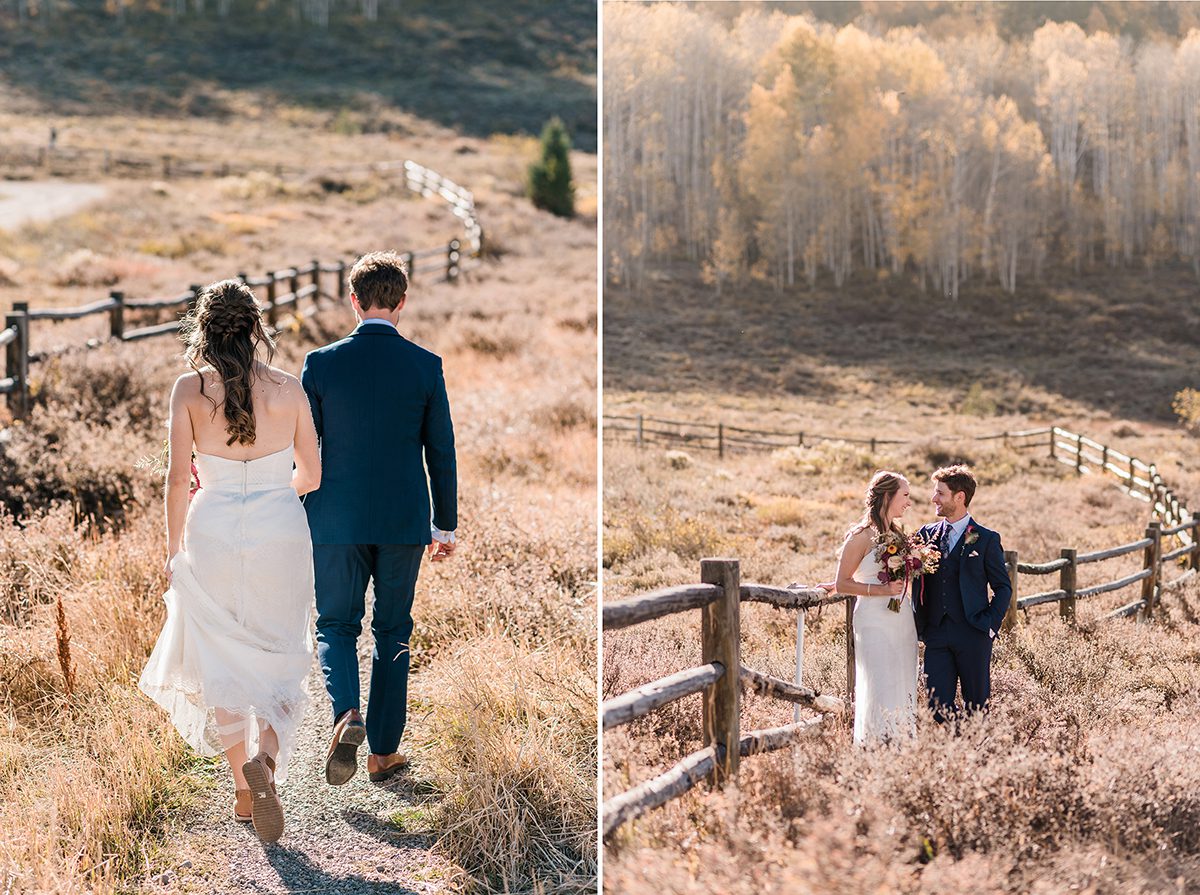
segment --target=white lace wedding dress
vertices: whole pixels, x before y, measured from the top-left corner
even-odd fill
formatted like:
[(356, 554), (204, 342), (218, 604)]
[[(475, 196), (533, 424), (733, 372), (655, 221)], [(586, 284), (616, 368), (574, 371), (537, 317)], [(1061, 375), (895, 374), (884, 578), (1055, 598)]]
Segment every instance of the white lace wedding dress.
[[(906, 595), (898, 613), (886, 608), (890, 598), (879, 596), (857, 596), (854, 610), (855, 686), (854, 742), (858, 743), (877, 742), (916, 734), (915, 710), (917, 697), (917, 640), (911, 597)], [(882, 568), (871, 549), (864, 558), (853, 575), (855, 581), (866, 584), (880, 585), (879, 574)]]
[(165, 594), (167, 620), (138, 686), (167, 711), (184, 740), (203, 755), (215, 755), (242, 740), (250, 757), (258, 753), (261, 728), (269, 723), (281, 744), (275, 779), (282, 782), (308, 698), (304, 682), (314, 660), (309, 617), (314, 601), (312, 550), (306, 514), (291, 484), (293, 447), (246, 462), (197, 453), (196, 463), (201, 486), (188, 509), (182, 550), (172, 561), (172, 584)]

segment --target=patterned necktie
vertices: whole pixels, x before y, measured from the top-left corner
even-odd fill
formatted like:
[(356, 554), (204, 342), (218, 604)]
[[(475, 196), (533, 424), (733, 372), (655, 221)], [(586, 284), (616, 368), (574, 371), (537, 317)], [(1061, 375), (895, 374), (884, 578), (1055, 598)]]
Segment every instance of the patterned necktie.
[(950, 551), (950, 543), (952, 531), (952, 527), (948, 521), (943, 520), (942, 527), (942, 531), (939, 540), (939, 548), (943, 557), (948, 556)]

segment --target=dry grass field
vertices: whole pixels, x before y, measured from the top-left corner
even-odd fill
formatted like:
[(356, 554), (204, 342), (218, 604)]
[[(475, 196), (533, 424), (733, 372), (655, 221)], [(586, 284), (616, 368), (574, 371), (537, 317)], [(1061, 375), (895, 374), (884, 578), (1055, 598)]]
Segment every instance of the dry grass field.
[[(0, 306), (24, 299), (34, 307), (81, 305), (121, 288), (132, 298), (160, 297), (243, 270), (253, 275), (315, 257), (331, 261), (371, 249), (435, 246), (458, 234), (458, 223), (437, 201), (414, 198), (397, 180), (325, 174), (322, 168), (365, 159), (414, 158), (473, 190), (490, 243), (488, 257), (454, 286), (415, 278), (400, 328), (408, 337), (444, 356), (459, 448), (462, 546), (453, 563), (425, 569), (419, 588), (413, 663), (412, 777), (438, 852), (455, 871), (430, 884), (429, 891), (579, 892), (595, 887), (595, 653), (596, 327), (595, 156), (573, 157), (584, 213), (570, 222), (536, 211), (522, 195), (522, 179), (536, 148), (531, 138), (461, 136), (428, 124), (411, 136), (338, 134), (275, 115), (226, 142), (227, 128), (211, 120), (55, 118), (61, 137), (100, 143), (117, 128), (145, 148), (167, 140), (180, 157), (221, 158), (250, 148), (285, 163), (311, 165), (313, 176), (108, 181), (109, 196), (51, 224), (31, 224), (0, 234), (7, 281), (0, 285)], [(0, 695), (0, 892), (128, 892), (178, 864), (188, 820), (208, 797), (218, 764), (199, 760), (183, 747), (161, 713), (137, 691), (135, 682), (163, 619), (161, 488), (153, 474), (135, 465), (163, 442), (168, 387), (181, 370), (178, 342), (166, 338), (66, 355), (33, 366), (35, 409), (27, 421), (0, 424)], [(284, 326), (277, 363), (298, 374), (304, 351), (346, 334), (354, 324), (348, 308), (331, 305), (308, 321)], [(73, 344), (103, 332), (104, 319), (33, 327), (34, 349)], [(42, 131), (48, 120), (19, 110), (6, 113), (4, 125)], [(188, 891), (224, 891), (218, 874)]]
[[(841, 539), (860, 512), (862, 492), (874, 469), (893, 468), (911, 477), (915, 504), (903, 521), (911, 528), (933, 519), (928, 473), (952, 459), (972, 462), (981, 479), (972, 512), (1025, 561), (1048, 561), (1067, 545), (1086, 552), (1138, 539), (1150, 518), (1148, 505), (1122, 492), (1110, 477), (1080, 476), (1039, 449), (1028, 451), (958, 438), (1057, 423), (1157, 465), (1167, 481), (1193, 505), (1200, 499), (1194, 440), (1170, 419), (1171, 396), (1195, 377), (1193, 283), (1156, 281), (1154, 295), (1141, 291), (1135, 274), (1087, 278), (1002, 302), (981, 293), (954, 304), (894, 284), (785, 295), (753, 288), (721, 295), (674, 270), (644, 294), (605, 295), (605, 411), (828, 435), (903, 439), (910, 443), (871, 449), (842, 442), (726, 455), (675, 445), (634, 446), (609, 435), (605, 443), (603, 558), (606, 601), (666, 585), (698, 581), (701, 556), (737, 556), (743, 580), (776, 585), (831, 580)], [(890, 750), (852, 748), (849, 719), (791, 750), (744, 759), (738, 787), (720, 793), (698, 789), (618, 831), (605, 847), (605, 890), (615, 893), (1037, 892), (1150, 893), (1190, 891), (1200, 874), (1196, 758), (1200, 743), (1200, 590), (1193, 583), (1165, 594), (1153, 625), (1118, 619), (1083, 631), (1066, 627), (1052, 604), (1027, 610), (1014, 634), (998, 640), (993, 663), (993, 711), (954, 737), (923, 716), (916, 741)], [(700, 699), (696, 695), (604, 735), (604, 796), (609, 797), (666, 769), (701, 744)], [(604, 698), (700, 662), (699, 617), (692, 612), (604, 635)], [(746, 665), (790, 681), (794, 671), (795, 613), (744, 604), (742, 654)], [(844, 614), (840, 606), (808, 614), (804, 676), (806, 686), (842, 694), (845, 688)], [(788, 724), (792, 708), (746, 692), (742, 730)], [(1080, 587), (1117, 577), (1140, 567), (1138, 556), (1081, 568)], [(1136, 587), (1079, 601), (1081, 623), (1137, 597)], [(1054, 579), (1022, 577), (1021, 592), (1054, 588)]]

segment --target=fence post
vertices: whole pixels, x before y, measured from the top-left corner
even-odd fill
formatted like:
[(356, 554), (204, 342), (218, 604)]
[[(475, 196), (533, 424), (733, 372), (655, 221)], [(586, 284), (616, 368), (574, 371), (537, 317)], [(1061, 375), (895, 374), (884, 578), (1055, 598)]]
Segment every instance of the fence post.
[(804, 432), (799, 432), (798, 435), (798, 446), (803, 448), (804, 444)]
[(122, 340), (124, 335), (124, 321), (125, 297), (123, 291), (110, 291), (110, 299), (116, 303), (110, 311), (110, 337), (118, 340)]
[[(797, 687), (803, 686), (803, 659), (806, 609), (799, 608), (797, 618), (795, 669), (795, 683)], [(794, 707), (794, 721), (798, 723), (801, 719), (801, 707), (797, 703)]]
[(704, 663), (719, 662), (724, 668), (723, 677), (705, 689), (703, 720), (704, 739), (707, 745), (724, 745), (724, 756), (718, 755), (712, 781), (715, 786), (736, 779), (739, 762), (740, 718), (740, 570), (737, 559), (706, 558), (701, 560), (701, 582), (723, 587), (722, 597), (702, 608), (702, 659)]
[(1200, 570), (1200, 511), (1193, 511), (1192, 516), (1192, 549), (1190, 559), (1190, 567), (1196, 570)]
[(1144, 568), (1150, 570), (1150, 575), (1142, 581), (1142, 591), (1141, 598), (1144, 604), (1143, 608), (1139, 614), (1139, 621), (1149, 621), (1153, 616), (1156, 601), (1162, 554), (1161, 546), (1162, 542), (1161, 534), (1162, 526), (1161, 521), (1155, 520), (1149, 523), (1143, 537), (1150, 539), (1152, 543), (1145, 548), (1144, 557)]
[(852, 703), (855, 698), (856, 686), (854, 632), (854, 623), (853, 619), (855, 600), (854, 596), (847, 596), (845, 602), (846, 669), (847, 689), (847, 700)]
[(320, 277), (320, 260), (313, 258), (312, 263), (313, 268), (312, 275), (312, 284), (315, 288), (312, 300), (314, 305), (319, 305), (321, 300)]
[(199, 296), (203, 288), (201, 284), (191, 284), (189, 287), (191, 294), (187, 302), (185, 314), (189, 315), (194, 314)]
[(299, 279), (298, 268), (295, 267), (291, 268), (292, 273), (289, 278), (289, 287), (292, 297), (292, 301), (290, 305), (296, 313), (299, 309), (299, 303), (296, 295), (299, 289)]
[(1075, 437), (1076, 463), (1075, 467), (1077, 474), (1082, 474), (1082, 466), (1083, 462), (1082, 451), (1082, 435), (1078, 433)]
[(162, 157), (162, 176), (168, 179), (171, 175), (171, 167), (172, 157), (168, 154), (164, 154)]
[(1060, 579), (1059, 588), (1067, 593), (1060, 601), (1059, 605), (1060, 615), (1068, 624), (1074, 625), (1076, 621), (1077, 558), (1077, 548), (1062, 548), (1060, 557), (1069, 561), (1060, 571)]
[(1049, 434), (1049, 455), (1052, 460), (1057, 458), (1056, 448), (1057, 427), (1051, 426)]
[(452, 239), (447, 248), (446, 278), (448, 282), (453, 282), (457, 280), (460, 272), (460, 252), (461, 244), (458, 239)]
[(643, 414), (639, 413), (637, 416), (636, 427), (636, 444), (639, 448), (644, 446), (644, 419)]
[(267, 316), (268, 324), (272, 327), (277, 326), (278, 314), (278, 308), (276, 303), (277, 285), (273, 272), (269, 271), (267, 273), (268, 280), (267, 287)]
[(7, 316), (5, 322), (5, 329), (12, 327), (17, 330), (17, 338), (7, 345), (6, 376), (14, 379), (14, 390), (8, 394), (8, 405), (14, 419), (22, 419), (27, 416), (29, 408), (28, 364), (29, 346), (28, 302), (13, 302), (13, 313)]
[(103, 167), (102, 170), (104, 174), (109, 174), (111, 167), (111, 151), (106, 149), (104, 153)]
[(722, 423), (718, 423), (718, 455), (720, 458), (724, 458), (725, 449), (724, 428)]
[(1101, 466), (1100, 473), (1103, 474), (1107, 472), (1108, 462), (1108, 455), (1109, 449), (1107, 445), (1102, 446), (1101, 459)]
[(1004, 556), (1012, 591), (1011, 601), (1003, 621), (1001, 630), (1005, 632), (1011, 631), (1018, 624), (1018, 611), (1017, 607), (1018, 595), (1018, 551), (1005, 551)]
[(346, 297), (346, 265), (344, 260), (339, 260), (337, 274), (338, 285), (337, 290), (338, 299), (343, 301)]
[(1129, 460), (1129, 467), (1128, 469), (1130, 478), (1129, 481), (1129, 487), (1131, 494), (1135, 493), (1137, 487), (1135, 479), (1136, 475), (1136, 466), (1135, 459), (1131, 456)]

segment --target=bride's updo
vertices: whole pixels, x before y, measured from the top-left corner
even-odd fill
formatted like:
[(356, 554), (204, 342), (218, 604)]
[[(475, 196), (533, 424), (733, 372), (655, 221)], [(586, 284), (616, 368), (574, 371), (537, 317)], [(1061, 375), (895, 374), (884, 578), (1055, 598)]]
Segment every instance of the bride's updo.
[[(202, 290), (193, 312), (183, 320), (183, 336), (186, 343), (185, 360), (199, 374), (203, 365), (210, 365), (220, 378), (225, 388), (224, 409), (229, 437), (226, 444), (253, 445), (257, 434), (251, 393), (256, 355), (260, 345), (265, 346), (265, 363), (269, 365), (274, 357), (274, 342), (264, 327), (260, 309), (251, 290), (238, 279), (228, 279), (211, 284)], [(214, 398), (206, 396), (212, 404), (214, 417), (219, 406)], [(201, 374), (201, 393), (204, 394), (204, 380)]]
[[(877, 534), (884, 534), (887, 530), (884, 512), (890, 500), (907, 480), (902, 474), (884, 470), (877, 472), (871, 480), (867, 488), (864, 500), (864, 515), (852, 530), (851, 535), (867, 528), (873, 528)], [(898, 527), (893, 522), (890, 527), (894, 531), (899, 531)]]

